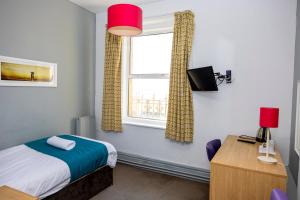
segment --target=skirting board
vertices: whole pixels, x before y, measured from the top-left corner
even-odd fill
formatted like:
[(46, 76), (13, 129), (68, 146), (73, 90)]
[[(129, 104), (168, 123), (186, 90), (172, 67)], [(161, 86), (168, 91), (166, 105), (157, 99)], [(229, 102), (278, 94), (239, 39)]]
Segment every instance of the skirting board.
[(154, 159), (145, 157), (138, 155), (130, 154), (122, 152), (118, 152), (118, 162), (146, 169), (157, 172), (175, 176), (192, 180), (200, 182), (203, 182), (208, 183), (209, 181), (210, 174), (209, 170), (198, 168), (188, 166), (159, 160)]

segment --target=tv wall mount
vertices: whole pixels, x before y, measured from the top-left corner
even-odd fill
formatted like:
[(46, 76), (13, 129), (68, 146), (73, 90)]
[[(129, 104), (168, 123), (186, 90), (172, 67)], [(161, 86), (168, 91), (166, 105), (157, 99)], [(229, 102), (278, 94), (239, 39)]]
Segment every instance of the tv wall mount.
[(230, 84), (232, 81), (232, 79), (231, 70), (226, 70), (226, 74), (224, 75), (219, 72), (215, 73), (214, 74), (217, 82), (218, 81), (220, 82), (217, 84), (218, 86), (224, 82), (225, 79), (226, 83), (226, 84)]

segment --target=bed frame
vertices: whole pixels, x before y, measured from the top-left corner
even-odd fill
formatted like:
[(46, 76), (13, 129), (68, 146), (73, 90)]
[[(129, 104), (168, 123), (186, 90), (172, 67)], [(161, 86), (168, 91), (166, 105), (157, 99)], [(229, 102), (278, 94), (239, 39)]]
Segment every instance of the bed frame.
[(113, 184), (113, 169), (108, 166), (104, 166), (104, 167), (98, 169), (94, 172), (79, 179), (71, 183), (59, 191), (45, 198), (44, 200), (87, 200), (91, 198), (97, 194)]

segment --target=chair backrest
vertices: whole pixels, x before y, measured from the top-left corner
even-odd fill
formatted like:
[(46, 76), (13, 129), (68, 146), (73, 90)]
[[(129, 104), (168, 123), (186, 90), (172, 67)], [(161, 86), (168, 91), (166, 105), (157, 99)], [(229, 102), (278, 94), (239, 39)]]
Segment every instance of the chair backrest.
[(270, 200), (288, 200), (288, 198), (287, 194), (283, 192), (279, 189), (273, 189), (272, 191)]
[(217, 139), (213, 140), (207, 143), (206, 147), (208, 159), (210, 161), (212, 160), (214, 156), (217, 152), (221, 146), (221, 141), (220, 139)]

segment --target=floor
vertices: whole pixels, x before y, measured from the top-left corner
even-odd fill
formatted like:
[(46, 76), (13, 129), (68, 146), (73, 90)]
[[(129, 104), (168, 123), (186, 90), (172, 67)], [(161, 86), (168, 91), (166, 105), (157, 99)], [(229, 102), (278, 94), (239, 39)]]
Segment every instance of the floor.
[(90, 200), (209, 200), (209, 188), (208, 184), (196, 182), (162, 174), (149, 171), (123, 164), (117, 164), (117, 166), (114, 170), (114, 185), (108, 188), (100, 193), (96, 196)]

